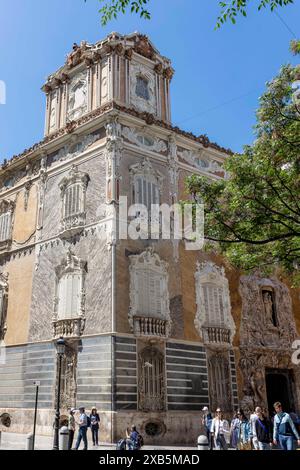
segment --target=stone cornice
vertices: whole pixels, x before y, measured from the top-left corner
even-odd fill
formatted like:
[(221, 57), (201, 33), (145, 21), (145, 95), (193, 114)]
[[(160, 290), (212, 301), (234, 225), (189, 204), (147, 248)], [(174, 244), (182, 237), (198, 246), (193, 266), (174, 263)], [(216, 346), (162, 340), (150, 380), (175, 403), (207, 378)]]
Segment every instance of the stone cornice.
[(113, 111), (122, 112), (142, 120), (149, 126), (156, 126), (183, 137), (195, 143), (201, 144), (205, 148), (212, 149), (227, 155), (232, 155), (233, 153), (230, 149), (226, 149), (210, 141), (206, 135), (195, 136), (193, 133), (184, 131), (178, 127), (157, 119), (153, 115), (146, 112), (139, 112), (134, 109), (123, 106), (112, 101), (83, 116), (78, 120), (70, 122), (63, 128), (47, 136), (41, 141), (35, 144), (31, 148), (24, 150), (21, 154), (13, 156), (9, 161), (5, 160), (0, 169), (0, 177), (8, 173), (12, 172), (20, 166), (21, 162), (26, 165), (30, 159), (32, 160), (46, 152), (48, 145), (56, 141), (65, 136), (71, 135), (79, 128), (92, 122), (97, 118)]

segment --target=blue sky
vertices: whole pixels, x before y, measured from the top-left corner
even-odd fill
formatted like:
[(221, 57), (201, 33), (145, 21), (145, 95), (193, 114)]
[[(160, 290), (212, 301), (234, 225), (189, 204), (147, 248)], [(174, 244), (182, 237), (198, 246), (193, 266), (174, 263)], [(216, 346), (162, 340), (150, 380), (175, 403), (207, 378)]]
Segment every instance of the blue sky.
[[(121, 16), (106, 27), (102, 27), (97, 13), (99, 6), (98, 0), (40, 0), (0, 0), (0, 80), (5, 81), (7, 89), (7, 104), (0, 106), (0, 161), (22, 151), (43, 138), (45, 98), (40, 88), (46, 77), (64, 63), (66, 54), (70, 52), (73, 42), (84, 40), (95, 42), (111, 31), (117, 31), (124, 34), (137, 31), (147, 34), (162, 54), (170, 58), (176, 71), (172, 84), (172, 119), (174, 124), (197, 135), (206, 133), (211, 140), (237, 151), (254, 140), (253, 129), (258, 101), (267, 81), (275, 75), (282, 64), (289, 62), (296, 63), (296, 59), (289, 54), (289, 45), (292, 35), (276, 15), (268, 12), (257, 14), (254, 9), (249, 12), (248, 18), (240, 18), (235, 26), (229, 24), (215, 32), (214, 27), (218, 13), (218, 0), (151, 0), (152, 21), (145, 21), (134, 15)], [(280, 16), (299, 38), (300, 1), (295, 0), (295, 5), (279, 10)]]

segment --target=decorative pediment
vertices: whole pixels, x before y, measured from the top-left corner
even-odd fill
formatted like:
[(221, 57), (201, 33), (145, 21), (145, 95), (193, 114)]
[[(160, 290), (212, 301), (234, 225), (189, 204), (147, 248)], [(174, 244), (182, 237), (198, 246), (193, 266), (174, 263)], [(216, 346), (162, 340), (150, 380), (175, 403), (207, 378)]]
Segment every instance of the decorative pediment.
[(1, 200), (0, 203), (0, 215), (4, 214), (8, 212), (13, 212), (15, 207), (15, 203), (13, 201), (7, 200)]
[(86, 272), (86, 267), (87, 263), (78, 257), (73, 253), (71, 249), (69, 249), (67, 253), (65, 258), (62, 261), (60, 265), (56, 267), (56, 274), (58, 278), (60, 278), (65, 274), (72, 272), (78, 271), (82, 273)]
[(64, 193), (65, 189), (70, 185), (77, 183), (81, 183), (83, 189), (86, 190), (89, 180), (89, 175), (86, 173), (79, 171), (78, 167), (74, 165), (73, 165), (70, 171), (67, 176), (63, 178), (59, 185), (61, 191)]
[(146, 179), (152, 180), (161, 188), (163, 180), (163, 175), (158, 171), (154, 169), (149, 159), (145, 158), (143, 161), (131, 166), (129, 169), (131, 178), (131, 182), (133, 183), (135, 178), (138, 177), (142, 177)]

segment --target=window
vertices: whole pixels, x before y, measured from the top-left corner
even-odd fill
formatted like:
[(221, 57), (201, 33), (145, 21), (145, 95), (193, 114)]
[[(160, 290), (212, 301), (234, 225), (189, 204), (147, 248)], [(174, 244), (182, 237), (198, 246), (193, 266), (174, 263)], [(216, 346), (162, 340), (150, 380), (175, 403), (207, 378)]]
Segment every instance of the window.
[(161, 411), (165, 410), (165, 379), (164, 356), (156, 347), (146, 347), (141, 353), (139, 357), (139, 410), (144, 411)]
[(208, 359), (209, 384), (210, 406), (211, 410), (216, 410), (219, 406), (223, 412), (228, 412), (232, 411), (231, 377), (230, 372), (229, 363), (229, 359), (226, 354), (219, 353), (211, 355)]
[(3, 200), (0, 204), (0, 247), (2, 246), (1, 245), (6, 247), (7, 243), (11, 241), (12, 231), (12, 221), (15, 204), (11, 201), (7, 201)]
[(151, 211), (151, 205), (160, 205), (160, 200), (161, 190), (163, 178), (159, 172), (154, 170), (149, 160), (145, 159), (143, 162), (138, 164), (131, 167), (130, 170), (132, 189), (132, 196), (133, 204), (140, 204), (144, 205), (147, 209), (150, 221)]
[(200, 264), (198, 263), (195, 275), (196, 287), (196, 294), (197, 310), (195, 320), (195, 326), (203, 339), (207, 339), (211, 342), (231, 342), (235, 332), (235, 325), (231, 313), (231, 307), (230, 302), (228, 281), (225, 275), (224, 267), (220, 268), (211, 262)]
[(150, 99), (149, 88), (149, 83), (147, 79), (142, 76), (137, 76), (136, 83), (136, 95), (141, 98), (142, 98), (147, 101)]
[(0, 341), (3, 341), (4, 338), (6, 333), (7, 327), (6, 322), (7, 314), (8, 292), (8, 276), (1, 273), (0, 274)]
[[(56, 292), (54, 306), (54, 322), (65, 320), (79, 319), (84, 317), (85, 311), (85, 289), (84, 289), (86, 270), (86, 263), (74, 255), (71, 250), (69, 250), (66, 257), (56, 269)], [(77, 328), (79, 324), (70, 324), (70, 328)]]
[[(130, 255), (130, 303), (129, 322), (134, 330), (135, 318), (148, 318), (145, 334), (152, 335), (159, 334), (157, 327), (157, 322), (151, 320), (162, 320), (164, 324), (163, 330), (164, 336), (168, 336), (171, 328), (171, 321), (169, 311), (169, 302), (168, 281), (167, 264), (154, 252), (153, 248), (149, 248), (144, 252), (139, 255)], [(140, 322), (139, 325), (142, 329), (146, 326)]]
[(85, 173), (80, 172), (77, 167), (73, 166), (67, 177), (62, 180), (59, 186), (61, 191), (62, 205), (62, 230), (68, 235), (74, 234), (74, 229), (82, 227), (85, 225), (86, 215), (85, 211), (87, 186), (89, 181), (89, 176)]

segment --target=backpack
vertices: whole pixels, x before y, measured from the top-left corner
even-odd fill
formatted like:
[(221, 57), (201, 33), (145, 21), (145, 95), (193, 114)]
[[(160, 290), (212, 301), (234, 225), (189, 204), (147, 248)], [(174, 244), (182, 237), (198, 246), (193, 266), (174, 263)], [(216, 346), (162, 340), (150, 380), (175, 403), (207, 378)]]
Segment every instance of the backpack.
[(87, 427), (90, 428), (91, 426), (91, 420), (89, 416), (87, 414)]
[(144, 440), (142, 435), (140, 434), (138, 434), (137, 440), (135, 442), (135, 448), (138, 449), (139, 449), (144, 446)]

